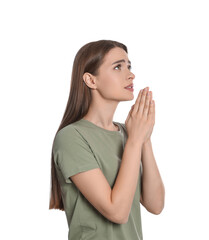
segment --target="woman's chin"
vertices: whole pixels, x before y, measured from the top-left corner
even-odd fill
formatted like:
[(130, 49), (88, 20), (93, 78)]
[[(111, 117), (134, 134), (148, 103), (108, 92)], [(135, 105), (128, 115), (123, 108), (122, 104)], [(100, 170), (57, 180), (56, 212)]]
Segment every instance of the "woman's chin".
[(129, 94), (131, 95), (121, 98), (121, 101), (130, 101), (134, 99), (134, 94)]

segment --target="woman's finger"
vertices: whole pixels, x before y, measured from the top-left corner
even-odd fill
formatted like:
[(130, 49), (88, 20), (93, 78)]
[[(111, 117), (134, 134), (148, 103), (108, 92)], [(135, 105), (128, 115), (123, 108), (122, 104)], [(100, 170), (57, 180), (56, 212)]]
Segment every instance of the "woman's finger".
[(152, 120), (155, 121), (155, 102), (156, 101), (152, 100), (151, 99), (150, 104), (148, 115), (148, 120)]
[(147, 118), (148, 112), (149, 111), (150, 99), (151, 94), (150, 91), (148, 91), (146, 96), (145, 103), (144, 107), (143, 114), (145, 117), (146, 118)]
[(143, 91), (140, 101), (138, 105), (139, 105), (138, 112), (137, 113), (141, 116), (142, 116), (144, 109), (145, 102), (147, 93), (149, 91), (149, 87), (145, 87), (147, 88), (143, 89)]
[(134, 108), (134, 104), (133, 104), (130, 110), (126, 119), (126, 123), (128, 121)]
[(134, 105), (132, 113), (135, 114), (138, 112), (139, 105), (143, 90), (142, 88), (141, 90), (140, 90)]

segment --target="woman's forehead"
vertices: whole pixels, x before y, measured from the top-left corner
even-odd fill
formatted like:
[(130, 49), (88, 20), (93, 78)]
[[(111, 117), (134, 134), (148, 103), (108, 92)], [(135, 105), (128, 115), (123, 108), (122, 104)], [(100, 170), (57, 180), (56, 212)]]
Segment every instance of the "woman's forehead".
[(105, 55), (104, 62), (105, 63), (109, 65), (112, 65), (113, 63), (117, 63), (117, 61), (122, 60), (124, 60), (128, 62), (129, 64), (130, 62), (128, 58), (128, 55), (125, 50), (124, 50), (121, 48), (117, 47), (112, 49)]

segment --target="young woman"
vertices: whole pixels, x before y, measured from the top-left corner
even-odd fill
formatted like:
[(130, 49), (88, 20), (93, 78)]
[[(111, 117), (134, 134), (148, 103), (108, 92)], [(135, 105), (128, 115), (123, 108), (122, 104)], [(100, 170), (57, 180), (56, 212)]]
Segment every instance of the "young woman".
[(79, 50), (74, 59), (69, 97), (64, 115), (53, 141), (51, 169), (51, 193), (49, 209), (59, 209), (65, 211), (69, 227), (68, 240), (139, 240), (143, 239), (141, 219), (140, 203), (151, 213), (158, 214), (162, 211), (164, 204), (164, 186), (154, 158), (150, 139), (155, 121), (155, 106), (151, 91), (147, 87), (139, 92), (137, 98), (128, 115), (125, 123), (113, 121), (114, 113), (119, 102), (133, 100), (133, 81), (135, 76), (131, 71), (131, 63), (128, 57), (127, 47), (121, 43), (109, 40), (102, 40), (88, 43)]

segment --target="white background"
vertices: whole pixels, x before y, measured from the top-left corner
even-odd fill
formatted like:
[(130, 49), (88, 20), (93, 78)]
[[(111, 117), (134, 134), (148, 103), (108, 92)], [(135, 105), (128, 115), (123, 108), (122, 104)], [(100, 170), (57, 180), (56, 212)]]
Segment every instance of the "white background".
[(209, 239), (208, 225), (209, 203), (209, 170), (208, 166), (209, 156), (209, 107), (208, 85), (209, 75), (209, 12), (208, 1), (199, 0), (151, 1), (100, 1), (96, 0), (58, 1), (7, 1), (0, 2), (0, 72), (1, 84), (0, 88), (1, 120), (1, 172), (0, 176), (1, 192), (1, 226), (0, 239), (67, 239), (68, 229), (67, 222), (64, 212), (57, 210), (48, 210), (49, 199), (51, 153), (52, 141), (60, 123), (66, 106), (69, 92), (72, 65), (76, 52), (87, 42), (106, 39), (119, 41), (127, 45), (135, 79), (134, 100), (120, 103), (114, 117), (115, 121), (124, 122), (130, 109), (140, 89), (149, 86), (156, 104), (156, 120), (151, 139), (154, 153), (166, 190), (165, 210), (159, 215), (152, 215), (141, 205), (144, 240), (177, 240)]

